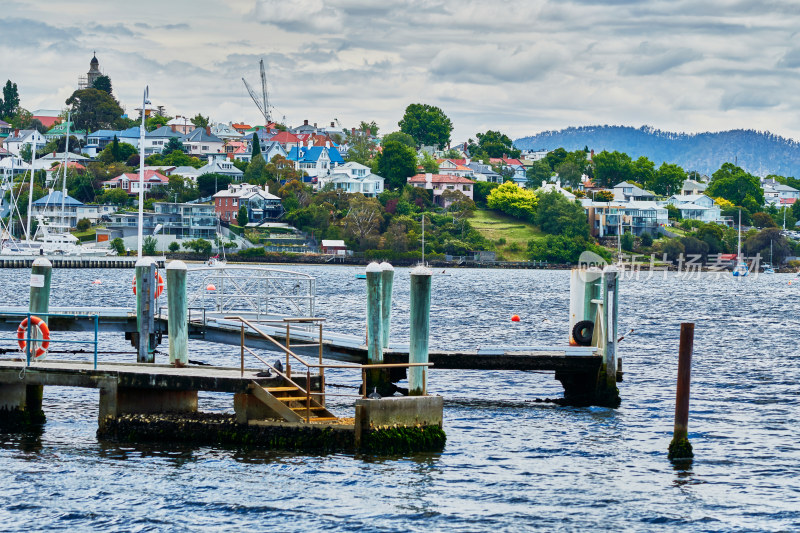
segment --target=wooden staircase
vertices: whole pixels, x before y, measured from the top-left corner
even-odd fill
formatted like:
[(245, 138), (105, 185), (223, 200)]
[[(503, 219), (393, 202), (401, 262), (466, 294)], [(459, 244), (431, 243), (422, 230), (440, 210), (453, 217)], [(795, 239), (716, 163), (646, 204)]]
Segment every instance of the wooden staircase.
[(306, 422), (313, 423), (338, 421), (336, 416), (325, 408), (313, 395), (308, 400), (304, 391), (286, 380), (283, 385), (275, 387), (263, 387), (255, 382), (250, 382), (250, 392), (277, 415), (289, 422)]

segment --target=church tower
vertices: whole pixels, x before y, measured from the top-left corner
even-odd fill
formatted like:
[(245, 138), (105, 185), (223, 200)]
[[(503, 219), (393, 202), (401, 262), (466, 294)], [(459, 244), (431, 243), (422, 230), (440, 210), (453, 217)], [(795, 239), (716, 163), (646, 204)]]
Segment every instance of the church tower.
[(90, 62), (90, 68), (86, 76), (79, 79), (79, 89), (84, 89), (93, 87), (95, 80), (99, 77), (103, 75), (99, 68), (99, 62), (96, 57), (96, 53), (93, 53), (93, 57)]

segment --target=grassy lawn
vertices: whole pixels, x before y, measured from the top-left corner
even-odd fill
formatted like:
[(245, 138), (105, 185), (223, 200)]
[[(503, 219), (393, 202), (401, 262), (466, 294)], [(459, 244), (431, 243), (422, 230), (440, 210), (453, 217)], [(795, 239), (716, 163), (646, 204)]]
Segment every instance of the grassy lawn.
[(100, 228), (96, 227), (91, 227), (85, 231), (78, 231), (72, 232), (72, 236), (73, 235), (78, 238), (80, 242), (84, 242), (93, 241), (96, 239), (96, 230)]
[[(487, 239), (495, 243), (498, 254), (502, 254), (507, 261), (523, 261), (528, 259), (526, 252), (528, 241), (541, 238), (545, 235), (533, 225), (491, 210), (476, 210), (474, 217), (469, 219), (471, 225)], [(502, 238), (507, 242), (501, 245), (496, 242)]]

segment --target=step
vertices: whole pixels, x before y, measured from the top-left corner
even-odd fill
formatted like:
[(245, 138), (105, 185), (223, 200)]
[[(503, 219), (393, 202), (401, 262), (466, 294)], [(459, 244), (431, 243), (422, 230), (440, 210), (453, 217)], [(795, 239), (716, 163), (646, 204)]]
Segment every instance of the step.
[(289, 396), (285, 397), (275, 397), (279, 400), (283, 402), (296, 401), (305, 401), (307, 400), (306, 396)]
[(309, 422), (316, 422), (331, 421), (335, 421), (339, 419), (336, 417), (317, 417), (315, 418), (310, 418)]
[(297, 391), (299, 390), (295, 387), (271, 387), (264, 389), (267, 391), (271, 393), (276, 392), (282, 392)]
[[(311, 410), (311, 411), (318, 410), (325, 410), (325, 407), (319, 406), (313, 406), (313, 405), (308, 409)], [(291, 409), (294, 411), (298, 411), (298, 412), (302, 411), (306, 411), (307, 409), (306, 407), (292, 407)]]

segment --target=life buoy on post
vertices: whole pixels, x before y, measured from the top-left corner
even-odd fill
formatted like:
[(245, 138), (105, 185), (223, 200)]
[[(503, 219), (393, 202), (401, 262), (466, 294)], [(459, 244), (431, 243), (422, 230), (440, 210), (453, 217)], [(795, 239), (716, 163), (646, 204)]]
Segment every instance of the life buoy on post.
[(594, 326), (594, 322), (590, 320), (584, 320), (576, 323), (572, 330), (572, 336), (575, 342), (580, 346), (590, 346), (592, 341)]
[[(31, 348), (37, 347), (33, 352), (34, 358), (38, 359), (42, 357), (46, 354), (49, 347), (50, 333), (48, 326), (41, 318), (32, 315), (30, 318), (31, 322), (31, 331), (32, 343)], [(23, 353), (26, 349), (27, 344), (26, 340), (28, 333), (28, 318), (25, 318), (20, 324), (17, 331), (18, 344)]]
[[(163, 278), (160, 272), (156, 272), (155, 277), (156, 286), (155, 291), (154, 298), (158, 298), (163, 292), (165, 283)], [(133, 293), (135, 296), (137, 292), (136, 285), (136, 278), (134, 277), (132, 284)]]

